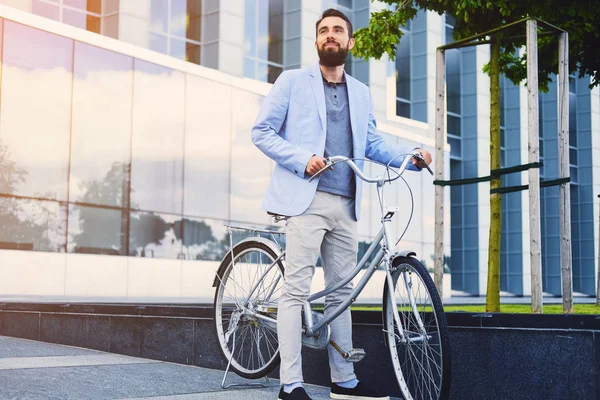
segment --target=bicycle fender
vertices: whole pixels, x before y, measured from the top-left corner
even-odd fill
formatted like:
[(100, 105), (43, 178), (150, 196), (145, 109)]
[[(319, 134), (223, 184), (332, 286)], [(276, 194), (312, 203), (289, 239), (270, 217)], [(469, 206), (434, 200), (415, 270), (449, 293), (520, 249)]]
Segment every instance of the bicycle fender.
[(409, 257), (415, 257), (417, 256), (416, 252), (415, 252), (411, 250), (404, 250), (400, 251), (395, 254), (395, 257), (400, 256), (408, 258)]
[[(236, 243), (233, 248), (235, 253), (235, 248), (244, 243), (249, 242), (258, 242), (263, 244), (269, 247), (276, 255), (278, 258), (281, 254), (281, 250), (279, 246), (271, 240), (261, 237), (249, 237), (242, 240)], [(230, 262), (229, 258), (231, 258), (231, 251), (227, 252), (220, 265), (218, 269), (213, 282), (212, 287), (216, 287), (220, 282), (220, 278), (224, 272), (226, 268)], [(283, 262), (283, 260), (280, 261)]]

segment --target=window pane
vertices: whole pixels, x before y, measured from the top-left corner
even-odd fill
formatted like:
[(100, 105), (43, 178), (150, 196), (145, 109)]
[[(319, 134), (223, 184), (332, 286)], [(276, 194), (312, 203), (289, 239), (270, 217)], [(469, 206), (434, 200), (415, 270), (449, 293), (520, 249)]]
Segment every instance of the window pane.
[(134, 63), (134, 95), (132, 144), (131, 207), (152, 211), (180, 213), (182, 209), (184, 109), (184, 74), (167, 68), (136, 59)]
[(410, 91), (410, 41), (411, 37), (410, 32), (405, 32), (400, 42), (397, 47), (396, 58), (396, 78), (397, 98), (401, 98), (409, 101), (411, 100)]
[(186, 33), (186, 36), (188, 39), (200, 42), (202, 38), (201, 36), (202, 18), (201, 7), (202, 1), (192, 1), (188, 3), (188, 21)]
[(127, 211), (123, 210), (106, 209), (102, 208), (73, 205), (69, 213), (69, 234), (68, 251), (74, 253), (79, 253), (113, 255), (126, 255), (126, 249)]
[(182, 247), (182, 222), (180, 217), (167, 214), (161, 214), (142, 212), (132, 212), (130, 218), (130, 256), (154, 258), (178, 259), (183, 258)]
[(185, 48), (185, 41), (177, 39), (170, 39), (170, 55), (174, 57), (179, 59), (184, 60), (186, 59)]
[(258, 3), (257, 30), (257, 50), (256, 57), (262, 60), (268, 60), (269, 32), (269, 13), (268, 0), (256, 0)]
[(63, 0), (63, 5), (69, 6), (94, 13), (99, 14), (102, 12), (101, 8), (102, 0)]
[(570, 149), (569, 152), (569, 159), (570, 157), (569, 163), (572, 165), (577, 165), (578, 163), (578, 153), (576, 149)]
[(577, 183), (578, 181), (578, 168), (576, 167), (570, 167), (570, 174), (571, 182), (573, 183)]
[(200, 65), (200, 46), (192, 43), (187, 42), (183, 40), (175, 39), (170, 39), (170, 48), (171, 56), (183, 60), (195, 63)]
[(571, 146), (576, 147), (577, 145), (577, 96), (573, 93), (569, 93), (569, 142)]
[(396, 115), (408, 118), (410, 118), (410, 104), (405, 102), (400, 101), (396, 101)]
[(169, 33), (181, 37), (185, 37), (187, 28), (187, 19), (186, 0), (171, 0), (171, 11)]
[(150, 31), (155, 32), (167, 32), (168, 20), (168, 1), (160, 0), (151, 0), (150, 19)]
[(162, 35), (150, 33), (150, 49), (164, 54), (167, 54), (167, 37)]
[(41, 251), (64, 252), (66, 241), (66, 207), (56, 202), (9, 198), (0, 198), (0, 236), (0, 249), (30, 250)]
[(266, 82), (268, 81), (269, 73), (269, 68), (268, 64), (259, 62), (256, 65), (256, 74), (255, 79)]
[[(5, 20), (2, 78), (2, 97), (0, 103), (0, 139), (7, 153), (16, 164), (12, 167), (22, 171), (19, 179), (13, 183), (11, 192), (20, 195), (66, 200), (67, 193), (69, 138), (71, 115), (72, 67), (72, 40)], [(6, 192), (7, 188), (0, 188), (1, 192)]]
[[(283, 60), (283, 0), (269, 0), (269, 33), (268, 40), (269, 49), (268, 60), (275, 63), (282, 64)], [(269, 82), (273, 82), (269, 80)]]
[[(244, 38), (244, 54), (249, 56), (256, 57), (256, 42), (257, 44), (256, 31), (257, 18), (256, 11), (256, 5), (254, 0), (245, 0), (245, 15)], [(245, 75), (249, 77), (253, 77), (254, 76)]]
[(226, 252), (229, 248), (229, 239), (223, 221), (204, 219), (185, 218), (183, 222), (183, 252), (185, 260), (201, 260), (218, 261), (222, 260)]
[(282, 72), (284, 70), (280, 67), (270, 66), (268, 66), (268, 82), (273, 84)]
[(447, 93), (448, 99), (447, 103), (448, 111), (453, 113), (460, 114), (461, 112), (461, 91), (460, 82), (461, 84), (460, 75), (460, 51), (456, 50), (450, 50), (446, 52), (446, 64), (447, 86)]
[(33, 0), (32, 7), (32, 13), (37, 15), (57, 21), (59, 21), (59, 7), (51, 4), (43, 3), (38, 0)]
[(448, 115), (447, 118), (448, 127), (447, 132), (452, 135), (461, 137), (461, 118), (452, 115)]
[(185, 151), (184, 216), (198, 216), (229, 220), (229, 200), (231, 145), (231, 90), (229, 86), (188, 75), (187, 80), (186, 122)]
[(245, 58), (244, 63), (244, 76), (250, 78), (256, 78), (256, 62), (253, 60)]
[(232, 146), (231, 179), (231, 219), (235, 221), (250, 222), (262, 224), (270, 224), (271, 222), (266, 213), (260, 208), (269, 180), (273, 162), (252, 144), (249, 133), (259, 110), (261, 99), (259, 95), (254, 94), (233, 88), (232, 96), (233, 104), (233, 130), (234, 134)]
[(188, 42), (186, 44), (186, 61), (194, 63), (200, 65), (201, 63), (201, 49), (199, 45)]
[(461, 141), (460, 139), (452, 138), (448, 137), (448, 143), (450, 144), (451, 148), (451, 156), (458, 158), (462, 157), (461, 156)]
[(124, 207), (129, 207), (127, 202), (129, 180), (132, 96), (133, 80), (133, 59), (129, 57), (93, 46), (76, 42), (75, 49), (71, 156), (70, 201)]
[(67, 9), (63, 9), (63, 22), (70, 25), (96, 33), (101, 34), (101, 18), (93, 16), (83, 13)]

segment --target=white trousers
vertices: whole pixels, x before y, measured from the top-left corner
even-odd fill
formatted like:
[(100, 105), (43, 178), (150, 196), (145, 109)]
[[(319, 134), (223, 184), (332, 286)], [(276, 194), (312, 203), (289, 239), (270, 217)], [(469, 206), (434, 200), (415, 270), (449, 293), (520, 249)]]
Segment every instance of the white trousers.
[[(281, 359), (280, 378), (282, 385), (303, 381), (301, 351), (302, 322), (301, 317), (302, 305), (310, 293), (311, 284), (320, 250), (324, 270), (325, 284), (328, 286), (338, 282), (348, 275), (356, 264), (358, 242), (354, 208), (354, 199), (317, 191), (312, 203), (306, 211), (301, 215), (288, 218), (286, 229), (286, 259), (285, 282), (278, 309), (278, 333)], [(352, 349), (352, 324), (350, 311), (348, 308), (330, 324), (332, 339), (345, 351)], [(332, 382), (343, 382), (355, 378), (353, 363), (346, 362), (329, 344), (328, 349)], [(331, 313), (351, 291), (353, 286), (351, 282), (325, 298), (325, 314)]]

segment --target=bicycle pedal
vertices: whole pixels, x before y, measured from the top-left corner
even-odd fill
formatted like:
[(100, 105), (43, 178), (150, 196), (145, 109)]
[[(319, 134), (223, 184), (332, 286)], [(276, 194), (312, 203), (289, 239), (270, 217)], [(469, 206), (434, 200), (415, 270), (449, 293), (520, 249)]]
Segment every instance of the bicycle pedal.
[(352, 349), (348, 352), (348, 356), (346, 359), (347, 362), (359, 362), (365, 357), (366, 353), (363, 349), (356, 348), (358, 349)]

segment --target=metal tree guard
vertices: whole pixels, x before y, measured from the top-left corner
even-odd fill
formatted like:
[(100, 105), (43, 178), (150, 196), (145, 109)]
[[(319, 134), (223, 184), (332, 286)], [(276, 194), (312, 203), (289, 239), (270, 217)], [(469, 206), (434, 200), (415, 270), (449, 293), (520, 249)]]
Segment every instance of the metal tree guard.
[[(558, 53), (559, 79), (559, 111), (558, 120), (559, 136), (558, 140), (559, 168), (559, 178), (549, 182), (544, 182), (543, 186), (559, 185), (559, 195), (561, 247), (561, 266), (563, 309), (566, 314), (572, 312), (573, 306), (570, 198), (569, 169), (569, 130), (568, 75), (568, 32), (542, 21), (530, 17), (481, 34), (438, 47), (436, 53), (436, 139), (435, 154), (436, 158), (435, 219), (435, 254), (434, 271), (436, 288), (442, 293), (443, 272), (444, 198), (444, 185), (450, 185), (449, 181), (443, 181), (444, 173), (444, 146), (446, 142), (445, 120), (446, 116), (445, 85), (445, 50), (491, 43), (487, 36), (517, 25), (526, 24), (528, 112), (529, 156), (529, 164), (516, 168), (512, 167), (495, 171), (499, 174), (528, 170), (529, 176), (530, 252), (532, 303), (532, 312), (537, 313), (543, 312), (542, 289), (541, 237), (540, 208), (539, 137), (538, 82), (538, 64), (537, 51), (538, 23), (549, 30), (541, 35), (559, 35)], [(473, 183), (485, 181), (490, 177), (463, 180)]]

